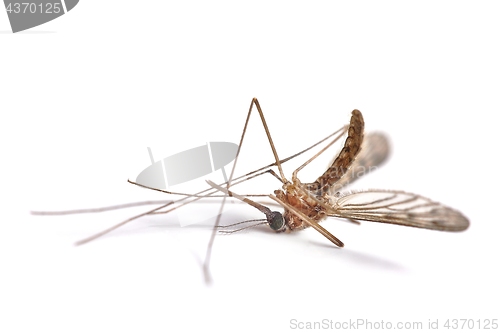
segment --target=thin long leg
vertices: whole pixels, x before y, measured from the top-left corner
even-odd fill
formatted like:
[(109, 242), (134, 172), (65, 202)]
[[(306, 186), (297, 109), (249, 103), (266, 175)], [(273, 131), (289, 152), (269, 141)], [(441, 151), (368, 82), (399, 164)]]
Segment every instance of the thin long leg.
[(205, 181), (212, 187), (224, 193), (228, 196), (236, 198), (252, 206), (260, 211), (267, 216), (271, 215), (271, 210), (267, 207), (254, 201), (247, 198), (234, 192), (224, 188), (220, 186), (209, 180)]
[(342, 132), (336, 137), (326, 146), (308, 160), (296, 169), (292, 174), (292, 180), (298, 179), (297, 174), (297, 173), (319, 156), (325, 151), (329, 148), (341, 138), (345, 133), (347, 129), (347, 125)]
[[(275, 158), (275, 162), (279, 170), (283, 183), (286, 182), (279, 158), (272, 140), (266, 121), (259, 103), (257, 98), (253, 98), (251, 102), (245, 123), (240, 140), (234, 163), (233, 164), (229, 179), (227, 183), (227, 189), (229, 190), (232, 181), (239, 156), (241, 150), (251, 114), (254, 104), (258, 111), (267, 136), (272, 150)], [(224, 205), (225, 205), (226, 197), (224, 197), (222, 201), (220, 209), (209, 242), (207, 246), (207, 250), (204, 264), (203, 268), (204, 268), (205, 279), (207, 283), (211, 281), (209, 270), (210, 259), (214, 241), (217, 232), (217, 228), (220, 224), (220, 220)]]
[(252, 104), (249, 110), (251, 110), (253, 104), (255, 104), (259, 113), (263, 125), (274, 156), (283, 182), (284, 183), (286, 182), (286, 178), (284, 175), (278, 155), (276, 150), (269, 130), (263, 112), (257, 99), (253, 97)]
[(149, 211), (140, 214), (130, 218), (103, 231), (90, 237), (86, 238), (75, 243), (75, 245), (82, 245), (89, 242), (110, 232), (120, 227), (129, 222), (138, 218), (149, 214), (157, 210), (162, 209), (171, 204), (172, 203), (167, 203), (169, 204), (163, 205), (161, 206)]
[(94, 213), (98, 213), (113, 210), (123, 209), (132, 207), (148, 205), (155, 205), (162, 204), (162, 205), (175, 203), (174, 201), (161, 200), (151, 201), (136, 202), (124, 204), (102, 207), (99, 208), (81, 209), (62, 211), (31, 211), (30, 213), (33, 215), (68, 215), (75, 214)]
[[(210, 264), (211, 254), (218, 226), (219, 226), (220, 222), (221, 215), (226, 201), (226, 196), (224, 196), (220, 207), (218, 215), (207, 246), (207, 249), (203, 266), (203, 270), (206, 284), (211, 282), (210, 269), (209, 270)], [(232, 180), (237, 163), (248, 124), (252, 109), (253, 105), (253, 100), (252, 100), (245, 122), (240, 141), (236, 155), (235, 160), (232, 167), (229, 179), (227, 183), (227, 190), (231, 185)]]
[[(141, 214), (135, 216), (119, 223), (105, 230), (94, 235), (79, 241), (74, 244), (77, 245), (82, 245), (98, 238), (140, 217), (147, 215), (152, 214), (173, 204), (174, 203), (178, 203), (183, 201), (189, 198), (194, 197), (192, 200), (182, 203), (166, 211), (161, 212), (163, 213), (167, 213), (186, 205), (199, 200), (207, 196), (197, 196), (202, 192), (200, 192), (195, 195), (187, 195), (186, 197), (176, 201), (171, 201), (161, 206), (154, 209)], [(149, 187), (129, 181), (130, 182), (147, 188)], [(209, 195), (214, 193), (218, 191), (213, 191), (207, 195)], [(209, 189), (202, 191), (203, 192), (209, 191)], [(99, 210), (103, 208), (97, 209)]]
[[(125, 220), (103, 231), (82, 240), (76, 242), (75, 245), (82, 245), (98, 238), (109, 233), (110, 232), (124, 225), (129, 222), (146, 215), (152, 214), (171, 205), (185, 200), (191, 197), (189, 196), (176, 201), (171, 201), (161, 206), (156, 208), (140, 214)], [(192, 201), (185, 202), (166, 211), (164, 213), (170, 212), (178, 208), (198, 200), (202, 199), (204, 197), (195, 197)], [(217, 192), (213, 191), (212, 193)]]

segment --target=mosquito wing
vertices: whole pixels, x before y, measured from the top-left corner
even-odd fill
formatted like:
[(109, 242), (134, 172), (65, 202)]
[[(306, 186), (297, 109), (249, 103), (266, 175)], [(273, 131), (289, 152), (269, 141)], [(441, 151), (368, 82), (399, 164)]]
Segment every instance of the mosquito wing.
[(361, 150), (349, 169), (340, 180), (337, 181), (332, 187), (331, 193), (335, 193), (339, 191), (364, 175), (375, 170), (386, 161), (390, 153), (390, 149), (389, 140), (385, 134), (378, 132), (371, 132), (365, 135), (361, 149)]
[(458, 211), (424, 197), (415, 194), (398, 191), (374, 190), (366, 190), (368, 191), (353, 192), (345, 194), (341, 194), (331, 198), (332, 202), (332, 209), (329, 213), (328, 216), (354, 219), (416, 227), (436, 230), (451, 231), (461, 231), (467, 229), (469, 225), (468, 219)]

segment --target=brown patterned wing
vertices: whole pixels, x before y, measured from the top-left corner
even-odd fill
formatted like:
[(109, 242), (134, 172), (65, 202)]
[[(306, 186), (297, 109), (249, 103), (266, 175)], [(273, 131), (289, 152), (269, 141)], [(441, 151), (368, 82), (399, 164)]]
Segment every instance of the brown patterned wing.
[(365, 190), (367, 191), (353, 192), (339, 195), (331, 198), (332, 210), (328, 212), (329, 216), (401, 225), (429, 229), (447, 231), (462, 231), (468, 228), (469, 224), (469, 220), (462, 214), (456, 210), (424, 197), (415, 194), (399, 191), (377, 190)]

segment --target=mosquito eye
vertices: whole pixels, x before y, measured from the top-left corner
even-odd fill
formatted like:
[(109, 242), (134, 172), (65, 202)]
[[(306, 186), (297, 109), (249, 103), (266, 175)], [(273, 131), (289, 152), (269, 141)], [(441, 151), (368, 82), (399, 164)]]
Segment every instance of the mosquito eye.
[(269, 225), (271, 228), (272, 229), (276, 231), (284, 231), (285, 229), (285, 222), (283, 217), (281, 213), (274, 211), (276, 212), (272, 212), (271, 215), (268, 220), (269, 221)]

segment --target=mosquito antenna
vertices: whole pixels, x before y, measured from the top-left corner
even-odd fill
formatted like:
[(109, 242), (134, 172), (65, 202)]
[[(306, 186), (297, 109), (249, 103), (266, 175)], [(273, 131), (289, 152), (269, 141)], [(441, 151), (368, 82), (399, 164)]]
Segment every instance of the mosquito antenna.
[(231, 224), (227, 225), (220, 225), (216, 227), (223, 229), (221, 228), (227, 228), (234, 227), (234, 226), (243, 224), (253, 222), (257, 222), (264, 221), (264, 219), (251, 219), (253, 220), (248, 220)]
[[(231, 234), (237, 232), (255, 227), (260, 225), (267, 224), (268, 224), (267, 220), (262, 219), (260, 220), (252, 220), (255, 221), (264, 221), (259, 223), (244, 227), (234, 230), (218, 230), (219, 233), (224, 234)], [(246, 221), (244, 222), (248, 222), (250, 221)]]
[(272, 211), (267, 207), (242, 196), (226, 189), (220, 186), (209, 180), (205, 181), (211, 186), (220, 191), (232, 197), (234, 197), (254, 207), (266, 215), (267, 222), (271, 228), (276, 231), (285, 231), (285, 223), (283, 217), (281, 213), (276, 211)]

